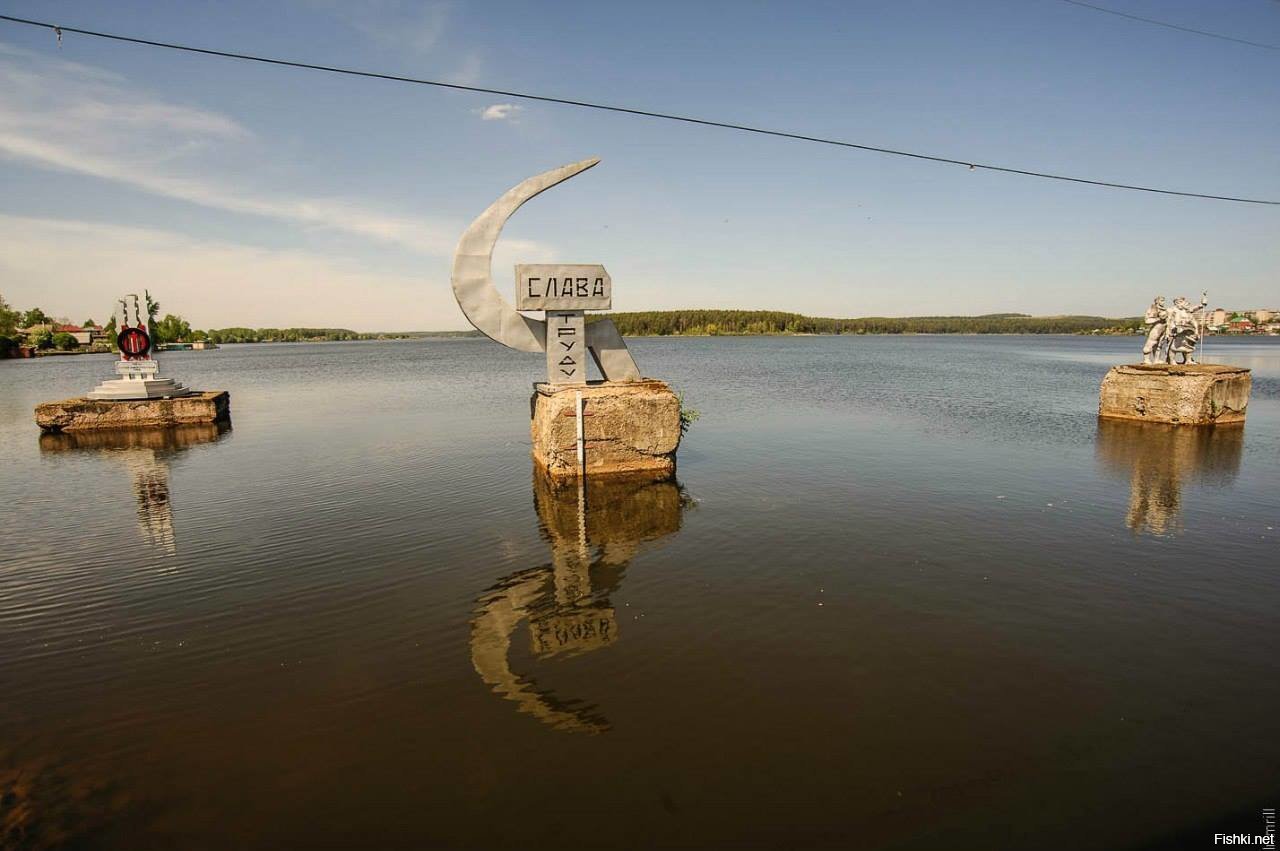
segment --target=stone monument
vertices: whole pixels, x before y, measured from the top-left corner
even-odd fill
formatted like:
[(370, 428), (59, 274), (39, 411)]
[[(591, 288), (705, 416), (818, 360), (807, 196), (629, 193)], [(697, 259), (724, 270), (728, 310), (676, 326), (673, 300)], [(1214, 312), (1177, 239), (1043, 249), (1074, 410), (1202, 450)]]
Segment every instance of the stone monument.
[(1201, 303), (1193, 307), (1184, 296), (1174, 299), (1172, 307), (1166, 307), (1163, 296), (1156, 296), (1144, 317), (1148, 332), (1142, 349), (1143, 363), (1113, 367), (1104, 379), (1100, 388), (1099, 417), (1185, 425), (1223, 425), (1244, 423), (1251, 386), (1251, 371), (1244, 367), (1199, 364), (1195, 358), (1195, 350), (1203, 336), (1203, 323), (1198, 313), (1208, 302), (1203, 293)]
[(100, 429), (162, 427), (223, 422), (229, 418), (229, 394), (225, 391), (194, 392), (174, 379), (160, 377), (158, 363), (152, 354), (153, 343), (136, 294), (130, 294), (118, 300), (115, 314), (120, 358), (115, 364), (116, 378), (104, 380), (87, 396), (42, 403), (35, 408), (36, 423), (46, 432), (82, 431)]
[(130, 294), (118, 300), (115, 313), (117, 333), (117, 343), (121, 356), (115, 365), (116, 379), (103, 380), (87, 397), (96, 400), (125, 400), (171, 398), (189, 395), (190, 391), (172, 378), (161, 378), (158, 373), (159, 364), (152, 355), (153, 342), (140, 312), (138, 295)]
[[(553, 478), (622, 473), (672, 475), (680, 434), (680, 401), (664, 382), (643, 378), (616, 326), (608, 318), (587, 322), (586, 311), (612, 308), (612, 279), (600, 264), (516, 265), (516, 306), (505, 301), (494, 285), (491, 273), (491, 254), (505, 222), (527, 200), (599, 163), (596, 157), (538, 174), (511, 189), (487, 209), (464, 232), (455, 252), (451, 281), (457, 302), (470, 323), (490, 338), (515, 350), (545, 354), (548, 380), (533, 385), (531, 434), (533, 458)], [(603, 381), (587, 381), (587, 351), (603, 377)], [(530, 317), (518, 311), (543, 311), (545, 318)]]

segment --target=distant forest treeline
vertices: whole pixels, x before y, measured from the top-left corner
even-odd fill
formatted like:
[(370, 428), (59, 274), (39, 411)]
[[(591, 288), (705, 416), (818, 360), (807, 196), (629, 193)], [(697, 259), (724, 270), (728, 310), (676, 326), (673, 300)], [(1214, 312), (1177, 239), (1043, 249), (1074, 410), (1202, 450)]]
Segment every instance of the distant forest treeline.
[(477, 331), (459, 332), (357, 332), (349, 329), (333, 328), (262, 328), (233, 327), (192, 332), (195, 339), (206, 339), (215, 343), (300, 342), (398, 339), (440, 336), (468, 336), (479, 335)]
[(1141, 318), (1111, 318), (1078, 315), (1035, 317), (1029, 315), (1008, 313), (972, 316), (826, 318), (774, 311), (719, 310), (679, 310), (673, 311), (624, 312), (608, 314), (624, 336), (826, 334), (953, 334), (1127, 333), (1140, 328)]
[[(1141, 318), (1113, 318), (1074, 315), (1038, 317), (1025, 314), (1008, 313), (966, 316), (827, 318), (777, 311), (719, 310), (678, 310), (670, 311), (626, 312), (588, 315), (588, 322), (607, 317), (613, 320), (623, 336), (842, 334), (1047, 334), (1131, 333), (1141, 327)], [(221, 343), (292, 342), (397, 339), (436, 337), (480, 336), (478, 331), (437, 332), (361, 332), (338, 328), (258, 328), (235, 327), (192, 332), (191, 337)]]

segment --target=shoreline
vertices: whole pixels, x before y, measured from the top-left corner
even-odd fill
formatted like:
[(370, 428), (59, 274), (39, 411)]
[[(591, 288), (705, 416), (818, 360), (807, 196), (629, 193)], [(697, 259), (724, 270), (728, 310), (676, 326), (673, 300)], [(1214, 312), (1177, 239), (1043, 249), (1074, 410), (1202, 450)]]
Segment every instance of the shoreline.
[[(1116, 337), (1131, 338), (1144, 336), (1140, 332), (943, 332), (904, 331), (890, 332), (816, 333), (811, 332), (686, 334), (624, 334), (627, 339), (777, 338), (899, 337)], [(353, 340), (282, 340), (235, 343), (227, 342), (218, 344), (218, 348), (262, 345), (404, 343), (437, 340), (465, 340), (488, 341), (485, 336), (477, 332), (442, 333), (437, 332), (422, 336), (382, 337)], [(1, 356), (0, 360), (31, 361), (52, 357), (94, 355), (116, 356), (118, 352), (99, 350), (40, 350), (33, 357)], [(1217, 340), (1234, 339), (1251, 340), (1280, 338), (1280, 334), (1216, 334), (1211, 336)], [(177, 351), (211, 352), (216, 350), (182, 349)]]
[[(817, 338), (852, 337), (1143, 337), (1143, 331), (1107, 332), (993, 332), (968, 331), (946, 332), (903, 331), (899, 332), (861, 332), (839, 333), (789, 332), (785, 333), (649, 334), (623, 334), (628, 339), (699, 338), (714, 338), (813, 337)], [(435, 333), (429, 336), (389, 337), (355, 340), (258, 341), (251, 343), (219, 343), (220, 346), (296, 344), (301, 343), (351, 343), (412, 342), (430, 340), (489, 340), (478, 332), (469, 333), (461, 332), (454, 334)], [(1247, 339), (1280, 337), (1280, 334), (1215, 334), (1210, 336), (1216, 339)]]

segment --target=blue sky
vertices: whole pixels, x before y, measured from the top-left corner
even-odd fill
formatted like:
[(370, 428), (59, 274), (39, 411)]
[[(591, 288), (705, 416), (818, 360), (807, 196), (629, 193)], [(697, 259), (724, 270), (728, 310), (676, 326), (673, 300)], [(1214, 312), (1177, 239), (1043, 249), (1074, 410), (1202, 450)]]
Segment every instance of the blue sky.
[[(995, 174), (868, 153), (482, 95), (228, 61), (66, 35), (60, 48), (49, 32), (0, 22), (0, 292), (9, 302), (79, 319), (104, 317), (116, 295), (146, 287), (197, 327), (320, 325), (370, 330), (463, 328), (448, 282), (451, 251), (464, 226), (508, 187), (535, 173), (595, 154), (603, 164), (527, 205), (509, 224), (494, 261), (499, 288), (510, 291), (514, 262), (603, 262), (613, 275), (615, 310), (703, 307), (767, 308), (839, 316), (996, 312), (1138, 314), (1156, 293), (1193, 295), (1206, 288), (1214, 305), (1254, 307), (1280, 304), (1280, 208), (1154, 196)], [(1280, 53), (1136, 23), (1053, 0), (658, 3), (453, 3), (317, 0), (258, 3), (0, 2), (2, 13), (208, 47), (668, 111), (991, 163), (1192, 191), (1280, 199)], [(1280, 1), (1107, 0), (1114, 9), (1260, 41), (1280, 44)]]

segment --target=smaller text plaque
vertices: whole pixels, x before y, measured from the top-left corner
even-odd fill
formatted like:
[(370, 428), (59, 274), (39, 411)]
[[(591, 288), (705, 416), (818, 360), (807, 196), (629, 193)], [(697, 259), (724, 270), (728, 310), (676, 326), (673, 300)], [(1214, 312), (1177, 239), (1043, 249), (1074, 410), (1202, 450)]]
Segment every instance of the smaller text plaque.
[(585, 331), (585, 314), (579, 310), (547, 312), (547, 359), (549, 384), (582, 384), (586, 382)]

